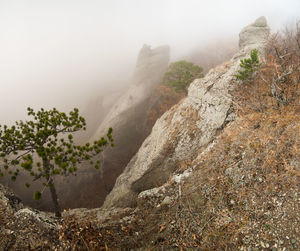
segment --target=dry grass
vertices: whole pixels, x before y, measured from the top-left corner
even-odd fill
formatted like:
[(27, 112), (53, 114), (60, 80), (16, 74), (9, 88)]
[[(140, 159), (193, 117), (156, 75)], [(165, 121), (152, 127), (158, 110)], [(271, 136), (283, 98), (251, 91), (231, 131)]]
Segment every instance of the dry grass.
[[(188, 160), (184, 163), (178, 163), (184, 170), (188, 166), (197, 166), (192, 175), (181, 187), (171, 182), (162, 197), (155, 197), (143, 202), (138, 203), (138, 210), (125, 222), (118, 221), (106, 226), (99, 225), (91, 219), (80, 223), (74, 218), (66, 218), (60, 234), (61, 238), (82, 250), (107, 250), (139, 248), (146, 250), (236, 250), (241, 248), (245, 250), (249, 247), (259, 250), (277, 248), (300, 249), (300, 106), (298, 93), (291, 93), (292, 89), (288, 89), (289, 102), (282, 106), (278, 106), (278, 102), (273, 97), (269, 85), (257, 77), (252, 82), (240, 85), (233, 94), (235, 98), (236, 110), (238, 116), (237, 120), (229, 124), (219, 136), (217, 144), (207, 153), (200, 158)], [(271, 61), (267, 61), (262, 74), (265, 80), (274, 75), (274, 66)], [(171, 205), (157, 207), (166, 196), (173, 198)], [(299, 79), (299, 72), (294, 72), (290, 77), (293, 81)], [(298, 81), (293, 89), (298, 90)], [(293, 57), (292, 64), (298, 64)], [(193, 115), (187, 112), (186, 116)], [(168, 152), (172, 153), (172, 148)]]
[[(245, 229), (251, 228), (253, 221), (257, 224), (255, 229), (249, 231), (256, 232), (266, 226), (266, 220), (262, 218), (266, 212), (271, 211), (274, 217), (280, 213), (276, 211), (276, 205), (273, 200), (284, 193), (297, 194), (299, 181), (300, 145), (300, 114), (291, 112), (283, 114), (275, 110), (272, 115), (266, 116), (262, 114), (252, 114), (239, 119), (232, 128), (227, 128), (214, 149), (200, 160), (198, 169), (191, 180), (184, 186), (183, 208), (188, 209), (191, 222), (197, 220), (196, 226), (203, 226), (200, 233), (195, 233), (197, 237), (201, 236), (200, 247), (204, 249), (221, 250), (236, 248), (244, 243)], [(292, 236), (297, 236), (293, 228), (282, 234), (280, 238), (285, 238), (284, 234)], [(193, 239), (183, 237), (184, 242), (189, 246), (193, 246)], [(298, 212), (290, 211), (288, 217), (298, 217)], [(200, 220), (191, 216), (196, 213), (201, 214)], [(188, 225), (185, 232), (193, 233)], [(278, 225), (277, 230), (283, 226)], [(253, 239), (253, 234), (248, 233)], [(291, 199), (291, 203), (296, 202)]]
[(245, 114), (252, 112), (268, 112), (269, 109), (277, 109), (287, 105), (293, 105), (295, 110), (300, 110), (300, 37), (300, 22), (299, 20), (294, 28), (287, 28), (284, 32), (273, 34), (269, 40), (265, 52), (264, 59), (260, 59), (260, 69), (255, 73), (251, 82), (243, 81), (236, 89), (233, 94), (235, 98), (235, 102), (242, 106), (242, 109), (238, 109), (240, 113)]
[[(230, 127), (226, 128), (217, 145), (197, 163), (198, 167), (194, 172), (192, 178), (188, 180), (182, 188), (182, 196), (176, 199), (170, 206), (156, 207), (161, 201), (159, 197), (151, 204), (139, 204), (140, 208), (129, 222), (122, 223), (118, 221), (108, 226), (98, 225), (91, 220), (84, 223), (79, 223), (74, 219), (67, 219), (62, 229), (61, 239), (68, 240), (71, 246), (81, 247), (82, 250), (114, 250), (120, 248), (142, 248), (146, 250), (155, 250), (199, 248), (201, 250), (232, 250), (242, 246), (264, 245), (269, 246), (293, 247), (291, 243), (287, 242), (286, 236), (295, 242), (294, 247), (297, 248), (299, 232), (290, 225), (300, 225), (299, 205), (300, 193), (298, 185), (300, 180), (299, 172), (300, 154), (300, 114), (275, 110), (268, 116), (262, 113), (250, 114), (240, 118)], [(178, 187), (172, 184), (164, 196), (169, 195), (175, 198), (178, 193)], [(278, 207), (279, 202), (283, 207)]]

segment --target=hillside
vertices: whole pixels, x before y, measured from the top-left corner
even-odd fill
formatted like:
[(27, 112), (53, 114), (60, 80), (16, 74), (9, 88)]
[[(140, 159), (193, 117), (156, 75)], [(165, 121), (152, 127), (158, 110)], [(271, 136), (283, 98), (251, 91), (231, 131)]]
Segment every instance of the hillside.
[[(231, 60), (209, 71), (203, 79), (197, 79), (190, 85), (188, 96), (170, 109), (157, 120), (149, 136), (118, 178), (112, 191), (107, 197), (102, 208), (88, 209), (75, 209), (64, 212), (62, 220), (55, 219), (51, 214), (32, 210), (23, 206), (15, 195), (0, 185), (0, 220), (1, 224), (0, 245), (7, 250), (45, 250), (49, 249), (64, 250), (243, 250), (300, 250), (300, 112), (299, 93), (300, 77), (299, 68), (300, 62), (299, 29), (290, 37), (269, 37), (270, 30), (263, 16), (243, 29), (240, 34), (240, 49)], [(253, 49), (258, 49), (262, 67), (247, 81), (238, 81), (235, 76), (240, 67), (240, 59), (247, 58)], [(289, 58), (279, 56), (282, 51), (288, 51)]]

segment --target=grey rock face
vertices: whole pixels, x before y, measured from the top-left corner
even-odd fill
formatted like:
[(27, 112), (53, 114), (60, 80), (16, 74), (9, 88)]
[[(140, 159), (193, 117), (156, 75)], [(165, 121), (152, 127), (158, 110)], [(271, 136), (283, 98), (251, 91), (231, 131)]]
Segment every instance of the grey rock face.
[[(137, 85), (144, 84), (142, 85), (149, 84), (151, 85), (154, 82), (160, 81), (160, 77), (164, 74), (165, 70), (168, 65), (170, 54), (170, 50), (169, 46), (160, 46), (156, 48), (152, 49), (149, 45), (144, 45), (139, 53), (136, 68), (133, 77), (132, 82)], [(158, 77), (158, 79), (154, 79)]]
[(269, 33), (269, 29), (264, 22), (264, 18), (260, 18), (253, 24), (246, 27), (241, 33), (242, 43), (242, 48), (230, 61), (211, 70), (207, 74), (204, 78), (195, 80), (189, 87), (188, 96), (180, 103), (170, 109), (157, 121), (152, 130), (152, 132), (129, 163), (122, 174), (119, 176), (113, 189), (104, 202), (104, 208), (117, 207), (132, 207), (136, 205), (136, 198), (140, 192), (159, 186), (166, 182), (169, 178), (173, 171), (177, 169), (179, 162), (193, 159), (209, 145), (230, 120), (233, 120), (235, 116), (232, 107), (232, 98), (230, 91), (234, 89), (235, 81), (234, 76), (239, 68), (240, 59), (249, 55), (250, 51), (257, 46), (263, 47), (266, 38)]
[(117, 101), (108, 113), (104, 120), (98, 128), (95, 134), (92, 136), (91, 141), (95, 140), (104, 135), (109, 127), (112, 127), (116, 130), (118, 130), (118, 125), (123, 121), (129, 119), (121, 115), (129, 110), (138, 105), (149, 97), (154, 87), (159, 84), (166, 69), (168, 65), (170, 56), (170, 50), (169, 46), (161, 46), (154, 49), (147, 45), (144, 45), (140, 52), (138, 56), (136, 68), (132, 78), (131, 83), (128, 89)]
[(26, 218), (31, 218), (35, 221), (37, 222), (45, 228), (54, 228), (55, 224), (55, 218), (53, 213), (49, 213), (43, 212), (26, 207), (21, 203), (21, 201), (11, 190), (4, 186), (0, 184), (0, 204), (2, 208), (4, 208), (7, 213), (13, 215), (19, 220), (21, 221), (21, 219)]
[(243, 29), (242, 30), (239, 35), (239, 45), (240, 49), (241, 49), (247, 46), (250, 46), (258, 48), (264, 45), (264, 43), (267, 39), (270, 33), (270, 29), (268, 25), (267, 24), (266, 18), (262, 16), (262, 17), (258, 18), (255, 22), (247, 26)]

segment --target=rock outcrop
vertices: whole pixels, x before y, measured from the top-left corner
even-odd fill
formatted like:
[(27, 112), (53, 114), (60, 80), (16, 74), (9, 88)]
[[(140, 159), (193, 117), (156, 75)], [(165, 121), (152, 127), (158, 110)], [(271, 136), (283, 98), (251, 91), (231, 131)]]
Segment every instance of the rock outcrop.
[(58, 242), (58, 236), (57, 234), (58, 230), (57, 221), (53, 214), (42, 212), (23, 206), (20, 199), (11, 191), (7, 188), (0, 184), (0, 250), (29, 250), (34, 247), (38, 247), (42, 250), (51, 250)]
[(113, 127), (116, 134), (121, 124), (129, 119), (127, 112), (135, 108), (138, 109), (138, 106), (150, 96), (151, 92), (155, 86), (160, 83), (163, 75), (167, 68), (169, 62), (170, 54), (170, 50), (168, 46), (161, 46), (154, 49), (147, 45), (144, 45), (140, 52), (138, 56), (136, 68), (134, 72), (133, 76), (127, 91), (122, 95), (112, 107), (103, 121), (98, 128), (96, 132), (92, 137), (91, 140), (95, 140), (104, 135), (109, 127)]
[(266, 18), (262, 16), (262, 17), (258, 18), (255, 22), (247, 26), (243, 29), (242, 30), (239, 35), (239, 44), (240, 48), (247, 47), (245, 46), (250, 46), (256, 48), (258, 48), (264, 46), (265, 42), (266, 42), (270, 32), (270, 28), (267, 24)]
[(194, 158), (206, 148), (210, 144), (226, 125), (230, 121), (234, 120), (233, 104), (232, 97), (230, 93), (234, 88), (236, 80), (234, 76), (238, 70), (241, 58), (247, 57), (253, 48), (263, 48), (270, 31), (263, 16), (250, 25), (244, 28), (240, 34), (240, 51), (229, 61), (209, 71), (203, 79), (197, 79), (190, 85), (187, 97), (180, 103), (165, 113), (155, 124), (150, 135), (145, 141), (137, 153), (131, 160), (125, 169), (123, 173), (119, 176), (113, 189), (104, 202), (104, 208), (117, 207), (132, 207), (136, 205), (136, 199), (138, 194), (143, 191), (161, 185), (166, 182), (172, 173), (182, 165)]
[(121, 91), (113, 91), (103, 95), (99, 95), (95, 94), (95, 97), (91, 97), (85, 107), (82, 111), (82, 116), (85, 118), (87, 125), (86, 131), (81, 131), (75, 138), (75, 142), (79, 144), (84, 144), (91, 138), (102, 122), (110, 108), (112, 107), (115, 101), (119, 98), (122, 93)]

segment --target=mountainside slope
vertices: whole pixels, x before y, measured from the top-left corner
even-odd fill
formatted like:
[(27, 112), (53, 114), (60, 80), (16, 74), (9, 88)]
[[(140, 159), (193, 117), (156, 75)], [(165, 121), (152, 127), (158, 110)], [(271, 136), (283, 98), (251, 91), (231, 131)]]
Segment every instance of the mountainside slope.
[[(0, 185), (0, 244), (7, 250), (22, 250), (29, 248), (38, 250), (50, 248), (60, 250), (249, 250), (300, 250), (300, 111), (299, 94), (294, 101), (279, 108), (271, 95), (266, 96), (264, 88), (255, 78), (248, 83), (237, 83), (234, 78), (241, 57), (248, 57), (251, 48), (258, 48), (262, 53), (269, 30), (263, 17), (250, 26), (250, 31), (244, 29), (240, 35), (242, 40), (259, 26), (265, 31), (252, 34), (259, 34), (255, 44), (252, 36), (250, 45), (245, 45), (232, 60), (214, 69), (202, 80), (195, 80), (190, 88), (188, 97), (162, 116), (156, 124), (151, 134), (118, 180), (104, 207), (89, 210), (80, 208), (64, 212), (61, 220), (54, 219), (51, 215), (24, 207), (10, 191)], [(294, 76), (300, 88), (299, 69)], [(260, 104), (256, 103), (259, 98), (267, 99)]]
[(226, 125), (230, 121), (234, 119), (232, 95), (229, 93), (234, 89), (235, 75), (239, 67), (240, 59), (249, 55), (250, 51), (254, 48), (262, 50), (268, 37), (270, 30), (264, 17), (261, 17), (252, 24), (244, 28), (240, 34), (241, 47), (239, 52), (228, 62), (214, 69), (210, 70), (204, 78), (196, 80), (190, 85), (187, 97), (179, 104), (173, 107), (162, 116), (155, 124), (150, 135), (144, 142), (140, 149), (127, 166), (122, 174), (118, 178), (112, 191), (107, 197), (104, 203), (104, 208), (117, 207), (131, 207), (136, 205), (136, 200), (138, 193), (156, 186), (161, 185), (166, 182), (172, 173), (182, 165), (187, 165), (189, 160), (194, 158), (206, 148)]
[(109, 240), (111, 247), (143, 248), (145, 250), (157, 249), (167, 250), (171, 249), (180, 250), (191, 248), (202, 250), (271, 250), (298, 250), (300, 246), (300, 164), (300, 112), (291, 107), (281, 111), (274, 110), (267, 115), (263, 113), (251, 113), (241, 116), (227, 126), (207, 151), (191, 161), (191, 168), (186, 170), (183, 174), (176, 175), (162, 186), (145, 191), (139, 194), (137, 208), (118, 221), (108, 226), (103, 226), (98, 229), (103, 232), (108, 229), (112, 231), (110, 235), (104, 235), (102, 241)]

